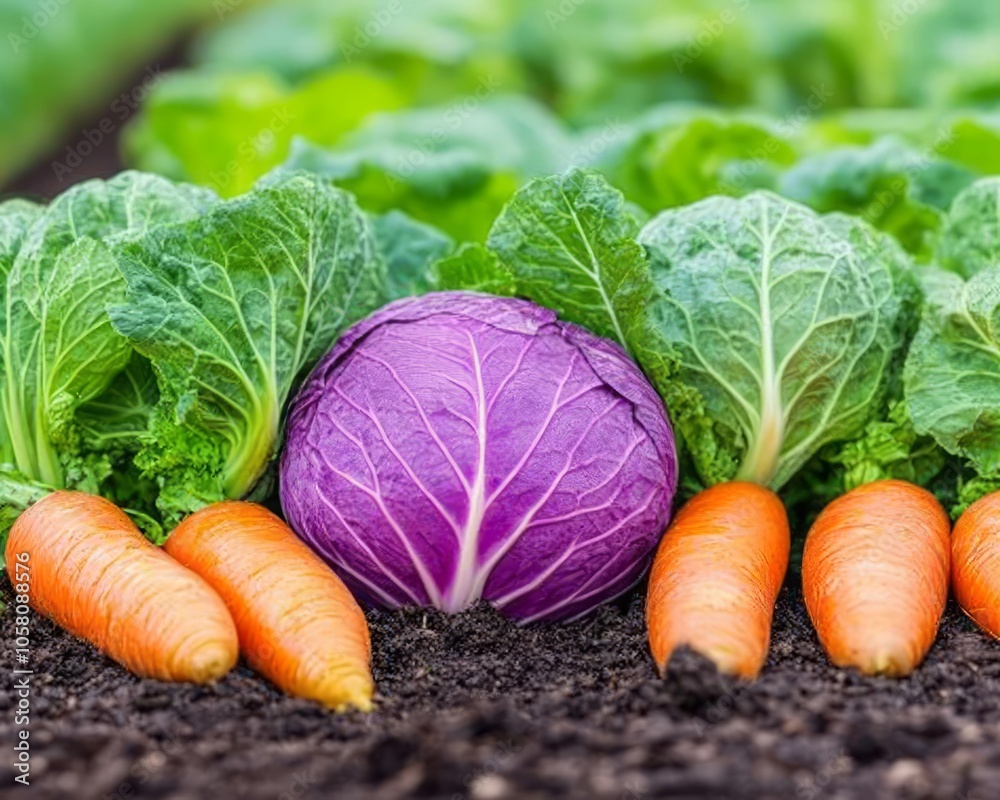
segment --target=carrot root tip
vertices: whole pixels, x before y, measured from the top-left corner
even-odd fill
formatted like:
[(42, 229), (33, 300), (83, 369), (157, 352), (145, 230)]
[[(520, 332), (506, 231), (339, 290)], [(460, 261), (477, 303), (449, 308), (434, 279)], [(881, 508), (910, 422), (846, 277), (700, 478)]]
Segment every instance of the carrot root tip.
[(196, 683), (211, 683), (224, 677), (236, 664), (238, 656), (238, 650), (236, 646), (229, 646), (220, 642), (208, 642), (191, 654), (188, 661), (191, 680)]
[(370, 712), (373, 708), (372, 698), (374, 691), (373, 681), (366, 675), (357, 674), (332, 680), (325, 686), (320, 687), (319, 698), (323, 704), (337, 712), (343, 712), (351, 709), (355, 709), (363, 712)]
[(869, 662), (867, 672), (872, 675), (879, 675), (887, 677), (905, 677), (912, 672), (911, 660), (906, 650), (900, 647), (886, 647), (875, 651)]

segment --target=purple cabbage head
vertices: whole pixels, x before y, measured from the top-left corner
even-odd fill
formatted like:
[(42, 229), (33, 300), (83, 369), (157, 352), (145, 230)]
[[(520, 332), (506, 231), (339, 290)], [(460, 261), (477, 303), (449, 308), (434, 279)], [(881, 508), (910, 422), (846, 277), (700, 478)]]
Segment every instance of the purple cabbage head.
[(280, 474), (281, 501), (288, 521), (361, 598), (382, 606), (430, 605), (455, 613), (484, 598), (509, 616), (525, 621), (575, 618), (625, 591), (641, 576), (668, 521), (678, 470), (673, 437), (661, 399), (621, 348), (526, 301), (450, 291), (394, 302), (351, 328), (311, 373), (291, 407)]

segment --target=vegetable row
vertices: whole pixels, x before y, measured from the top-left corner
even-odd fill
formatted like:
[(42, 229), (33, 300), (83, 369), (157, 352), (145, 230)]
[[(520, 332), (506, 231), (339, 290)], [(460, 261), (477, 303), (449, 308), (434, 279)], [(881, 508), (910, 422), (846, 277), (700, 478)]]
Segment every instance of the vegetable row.
[[(829, 503), (807, 537), (804, 579), (808, 607), (832, 659), (872, 672), (906, 674), (931, 644), (953, 571), (956, 596), (995, 635), (1000, 604), (1000, 517), (993, 510), (1000, 443), (996, 179), (975, 182), (952, 204), (945, 238), (929, 264), (917, 264), (893, 238), (853, 216), (824, 214), (767, 192), (717, 197), (646, 218), (597, 172), (576, 169), (528, 183), (507, 202), (484, 242), (456, 245), (398, 213), (372, 217), (346, 192), (314, 173), (279, 170), (236, 199), (135, 172), (75, 187), (45, 208), (16, 200), (0, 206), (0, 261), (4, 274), (2, 425), (4, 519), (18, 519), (5, 551), (30, 554), (41, 566), (33, 603), (142, 674), (171, 677), (172, 641), (134, 656), (118, 637), (125, 623), (173, 632), (172, 618), (217, 619), (208, 666), (190, 653), (186, 677), (218, 677), (236, 657), (226, 607), (245, 655), (294, 640), (280, 667), (260, 669), (280, 686), (311, 696), (288, 677), (351, 650), (354, 665), (367, 661), (365, 625), (333, 573), (311, 561), (279, 520), (233, 500), (269, 500), (277, 486), (287, 523), (360, 599), (380, 606), (429, 605), (456, 612), (484, 599), (520, 621), (575, 619), (627, 590), (645, 572), (673, 508), (687, 501), (661, 545), (650, 582), (648, 613), (653, 654), (662, 667), (677, 644), (693, 645), (736, 674), (754, 675), (764, 661), (774, 599), (787, 567), (790, 525), (778, 489), (799, 517)], [(95, 495), (110, 499), (159, 543), (205, 581), (200, 614), (151, 596), (136, 575), (163, 571), (165, 586), (193, 580), (150, 546), (142, 558), (131, 522)], [(117, 563), (123, 579), (69, 581), (43, 567), (65, 549), (83, 564)], [(308, 606), (311, 593), (347, 613), (315, 611), (341, 636), (282, 632), (279, 621)], [(273, 587), (252, 562), (284, 564), (283, 548), (306, 576), (285, 589)], [(949, 541), (945, 503), (957, 513), (975, 501)], [(91, 537), (108, 543), (100, 558), (81, 545)], [(81, 507), (95, 519), (75, 534)], [(385, 304), (394, 294), (439, 290)]]

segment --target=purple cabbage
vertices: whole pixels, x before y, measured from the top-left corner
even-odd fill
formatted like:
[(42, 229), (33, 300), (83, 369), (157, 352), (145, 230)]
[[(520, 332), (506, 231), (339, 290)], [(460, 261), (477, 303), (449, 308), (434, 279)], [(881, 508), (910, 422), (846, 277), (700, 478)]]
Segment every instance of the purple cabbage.
[(290, 409), (280, 473), (281, 502), (288, 521), (362, 599), (381, 606), (430, 605), (455, 613), (484, 598), (510, 617), (526, 621), (577, 618), (628, 589), (644, 571), (669, 518), (678, 473), (674, 441), (661, 399), (620, 347), (577, 326), (557, 321), (554, 313), (527, 301), (448, 291), (394, 302), (351, 328), (315, 368)]

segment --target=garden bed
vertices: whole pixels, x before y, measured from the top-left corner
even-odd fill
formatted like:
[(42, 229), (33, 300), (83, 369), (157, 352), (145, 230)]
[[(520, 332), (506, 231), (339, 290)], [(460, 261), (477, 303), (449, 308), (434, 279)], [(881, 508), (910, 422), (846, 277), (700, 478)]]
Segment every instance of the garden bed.
[[(769, 662), (757, 684), (745, 686), (722, 679), (698, 657), (683, 653), (665, 681), (656, 678), (646, 650), (640, 593), (569, 627), (518, 628), (485, 607), (453, 617), (418, 610), (370, 614), (379, 702), (375, 714), (335, 716), (310, 703), (285, 697), (243, 667), (213, 687), (177, 686), (141, 680), (38, 617), (33, 617), (32, 773), (31, 798), (214, 798), (336, 797), (340, 800), (395, 798), (679, 798), (827, 798), (831, 800), (895, 798), (992, 799), (1000, 785), (1000, 644), (988, 639), (951, 606), (929, 658), (913, 677), (900, 681), (866, 678), (828, 665), (809, 624), (797, 587), (788, 587), (779, 602)], [(0, 695), (0, 741), (11, 742), (12, 699)], [(14, 640), (10, 609), (0, 619), (0, 640)], [(0, 786), (12, 783), (10, 759), (0, 761)]]

